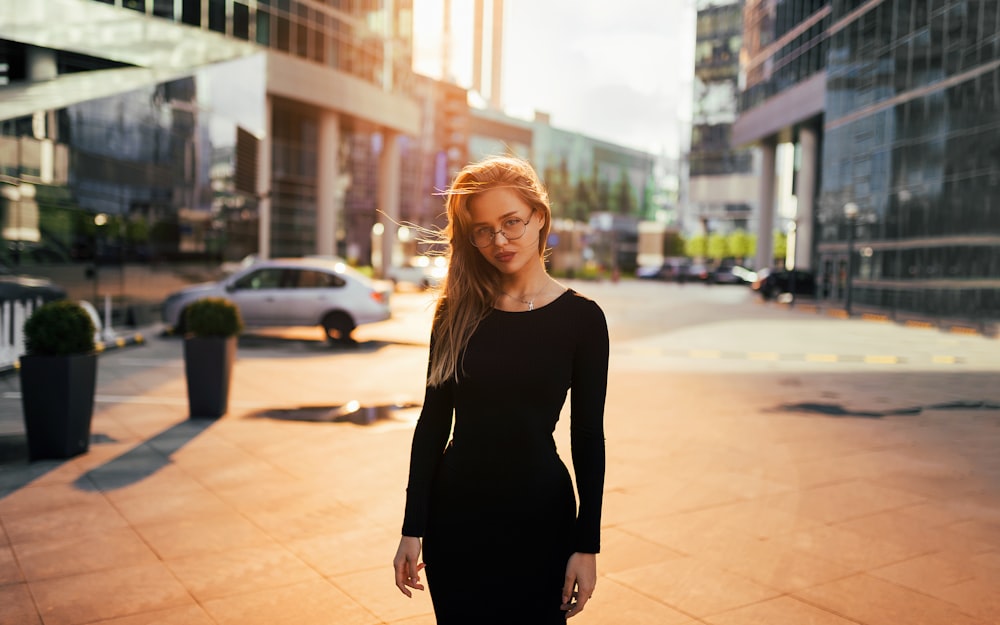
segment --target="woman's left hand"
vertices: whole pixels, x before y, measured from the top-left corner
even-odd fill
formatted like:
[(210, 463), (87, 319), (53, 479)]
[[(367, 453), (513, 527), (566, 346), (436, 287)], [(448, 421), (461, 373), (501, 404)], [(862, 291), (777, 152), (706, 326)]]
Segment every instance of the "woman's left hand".
[(569, 618), (581, 612), (595, 590), (597, 574), (596, 565), (596, 554), (580, 553), (574, 553), (570, 558), (567, 565), (565, 580), (562, 596), (562, 609), (567, 611), (566, 617)]

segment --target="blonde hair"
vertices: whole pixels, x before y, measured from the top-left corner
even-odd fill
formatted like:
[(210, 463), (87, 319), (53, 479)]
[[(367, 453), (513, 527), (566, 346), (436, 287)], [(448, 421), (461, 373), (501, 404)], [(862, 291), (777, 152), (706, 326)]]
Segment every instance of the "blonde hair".
[(496, 156), (468, 165), (457, 174), (445, 196), (445, 204), (448, 222), (441, 235), (448, 247), (449, 270), (440, 293), (436, 308), (427, 382), (428, 386), (438, 386), (449, 380), (458, 378), (461, 358), (469, 340), (481, 321), (488, 315), (501, 293), (501, 273), (486, 260), (470, 241), (471, 223), (470, 203), (481, 193), (496, 188), (510, 188), (544, 221), (538, 239), (538, 257), (545, 258), (546, 243), (551, 225), (551, 211), (547, 192), (530, 163), (516, 157)]

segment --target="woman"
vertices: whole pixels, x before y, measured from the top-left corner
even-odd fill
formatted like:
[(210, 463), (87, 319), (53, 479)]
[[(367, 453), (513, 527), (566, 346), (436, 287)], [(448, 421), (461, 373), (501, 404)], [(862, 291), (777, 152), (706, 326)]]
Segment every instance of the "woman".
[[(402, 536), (394, 562), (396, 585), (409, 598), (410, 588), (423, 590), (418, 571), (425, 569), (438, 625), (542, 625), (561, 623), (582, 610), (595, 589), (605, 462), (603, 423), (609, 349), (606, 319), (596, 303), (557, 283), (547, 273), (543, 262), (551, 219), (547, 195), (531, 165), (515, 158), (496, 157), (468, 166), (457, 175), (446, 197), (448, 224), (444, 232), (450, 247), (449, 272), (439, 298), (433, 324), (425, 401), (414, 433)], [(580, 501), (578, 513), (570, 474), (557, 454), (552, 434), (570, 387), (572, 455)]]

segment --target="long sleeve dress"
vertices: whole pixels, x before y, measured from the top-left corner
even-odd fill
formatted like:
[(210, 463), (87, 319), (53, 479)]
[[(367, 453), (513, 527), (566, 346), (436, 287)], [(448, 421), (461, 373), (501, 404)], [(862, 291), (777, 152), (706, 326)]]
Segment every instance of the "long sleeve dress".
[[(605, 464), (603, 420), (608, 368), (609, 340), (605, 316), (596, 303), (570, 289), (548, 304), (528, 312), (491, 311), (472, 335), (461, 362), (459, 379), (426, 390), (425, 401), (413, 436), (403, 535), (423, 537), (425, 570), (438, 625), (544, 625), (566, 622), (560, 606), (567, 561), (573, 552), (596, 553), (600, 550), (600, 525)], [(577, 510), (571, 477), (556, 450), (553, 432), (570, 389), (571, 452), (580, 502)]]

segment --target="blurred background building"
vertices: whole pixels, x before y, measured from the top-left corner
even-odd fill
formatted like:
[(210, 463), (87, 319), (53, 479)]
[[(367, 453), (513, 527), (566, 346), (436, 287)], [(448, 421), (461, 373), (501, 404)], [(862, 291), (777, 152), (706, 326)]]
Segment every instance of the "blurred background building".
[[(1000, 72), (1000, 4), (975, 0), (898, 1), (822, 0), (745, 0), (739, 116), (732, 128), (732, 146), (755, 146), (762, 154), (757, 231), (757, 267), (772, 265), (774, 232), (789, 232), (789, 263), (816, 272), (820, 298), (891, 315), (976, 320), (1000, 318)], [(779, 211), (780, 180), (790, 177), (794, 209)], [(783, 147), (794, 157), (781, 159)]]
[[(418, 75), (412, 71), (413, 30), (412, 0), (286, 0), (5, 0), (0, 6), (0, 164), (3, 237), (0, 259), (8, 271), (51, 277), (78, 299), (114, 298), (116, 313), (139, 323), (177, 283), (214, 278), (247, 256), (339, 255), (358, 265), (373, 265), (375, 273), (422, 250), (415, 227), (432, 228), (443, 224), (442, 192), (465, 162), (488, 154), (511, 153), (538, 161), (542, 176), (551, 179), (561, 225), (579, 236), (556, 236), (561, 266), (576, 268), (590, 242), (587, 235), (591, 212), (619, 212), (636, 222), (646, 210), (653, 156), (551, 127), (544, 114), (528, 121), (507, 117), (502, 110), (503, 1), (477, 0), (473, 57), (479, 68), (472, 86)], [(590, 259), (608, 266), (616, 262), (611, 257)]]
[(727, 234), (737, 230), (751, 230), (756, 228), (759, 172), (759, 163), (755, 162), (756, 151), (752, 147), (734, 146), (731, 140), (732, 126), (736, 120), (739, 88), (740, 52), (742, 45), (742, 3), (738, 0), (700, 0), (697, 9), (693, 98), (692, 133), (689, 161), (689, 190), (688, 231), (699, 226), (704, 234), (715, 233)]

